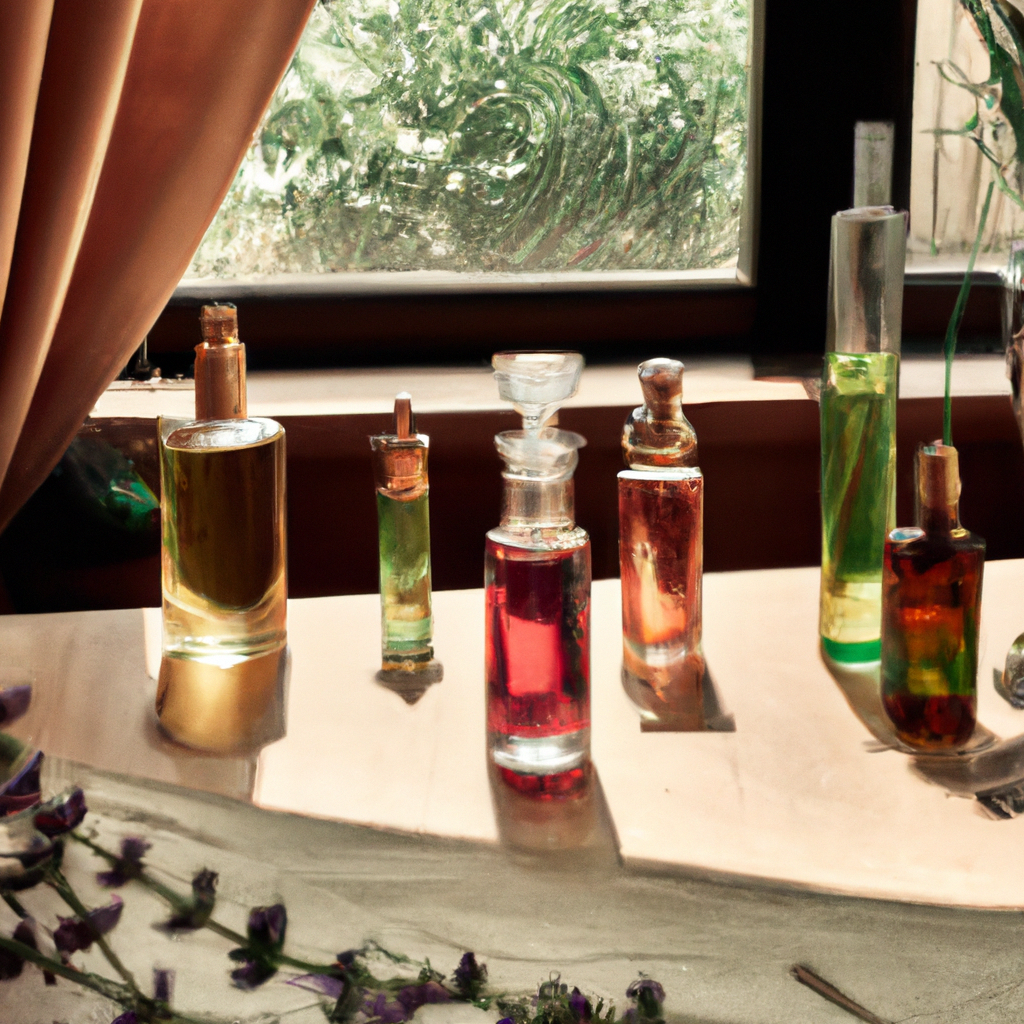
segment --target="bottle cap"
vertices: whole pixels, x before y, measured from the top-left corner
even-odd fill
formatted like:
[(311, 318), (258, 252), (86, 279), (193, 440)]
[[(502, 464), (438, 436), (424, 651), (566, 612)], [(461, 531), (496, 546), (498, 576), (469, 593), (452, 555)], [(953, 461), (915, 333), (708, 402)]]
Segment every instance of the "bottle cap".
[(500, 397), (511, 403), (523, 418), (523, 430), (538, 431), (560, 406), (576, 393), (584, 363), (583, 358), (579, 353), (568, 351), (519, 351), (498, 353), (491, 359)]

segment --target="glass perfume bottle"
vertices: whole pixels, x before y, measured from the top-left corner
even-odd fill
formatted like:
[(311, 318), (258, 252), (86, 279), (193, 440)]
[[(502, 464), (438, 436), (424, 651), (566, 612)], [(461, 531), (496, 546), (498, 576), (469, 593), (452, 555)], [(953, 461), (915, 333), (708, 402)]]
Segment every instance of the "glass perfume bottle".
[(883, 552), (886, 534), (895, 526), (895, 428), (903, 280), (905, 260), (905, 216), (889, 207), (869, 207), (843, 211), (833, 216), (829, 289), (827, 347), (820, 398), (822, 547), (819, 632), (824, 653), (839, 663), (865, 663), (879, 659)]
[(619, 514), (619, 544), (623, 631), (622, 684), (646, 723), (677, 729), (704, 728), (702, 686), (705, 666), (701, 643), (703, 476), (697, 465), (697, 438), (682, 408), (683, 363), (661, 357), (643, 362), (637, 370), (645, 402), (626, 421), (621, 441), (627, 468), (618, 474)]
[(248, 751), (280, 736), (282, 727), (281, 688), (286, 651), (285, 434), (274, 420), (247, 417), (244, 345), (240, 344), (234, 305), (203, 306), (201, 317), (202, 343), (195, 349), (196, 420), (161, 428), (163, 649), (156, 709), (163, 731), (189, 747), (221, 753)]
[(958, 507), (960, 488), (957, 449), (939, 442), (918, 448), (916, 468), (917, 527), (892, 530), (886, 542), (882, 637), (881, 672), (884, 707), (901, 741), (924, 751), (962, 748), (969, 740), (976, 724), (976, 682), (981, 595), (985, 542), (960, 526)]
[(590, 705), (590, 610), (591, 564), (589, 536), (574, 523), (573, 474), (584, 439), (577, 434), (542, 425), (575, 392), (584, 361), (579, 354), (568, 352), (515, 352), (496, 354), (493, 363), (501, 397), (512, 402), (523, 418), (523, 429), (498, 433), (494, 442), (505, 465), (501, 524), (487, 534), (485, 557), (486, 618), (485, 635), (488, 735), (490, 754), (506, 782), (522, 792), (548, 797), (573, 792), (586, 784), (589, 761)]
[(396, 398), (394, 408), (394, 433), (371, 436), (377, 500), (382, 634), (382, 668), (377, 678), (412, 703), (421, 697), (427, 686), (442, 679), (442, 665), (433, 658), (432, 637), (431, 578), (429, 516), (429, 487), (427, 467), (429, 437), (416, 433), (410, 394), (402, 392)]

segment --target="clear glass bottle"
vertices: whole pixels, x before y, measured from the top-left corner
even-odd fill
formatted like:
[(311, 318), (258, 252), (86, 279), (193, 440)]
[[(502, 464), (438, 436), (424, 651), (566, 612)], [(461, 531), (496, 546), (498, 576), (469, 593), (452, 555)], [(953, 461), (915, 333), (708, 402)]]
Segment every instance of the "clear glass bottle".
[(196, 420), (161, 429), (163, 648), (156, 709), (164, 732), (189, 747), (220, 753), (249, 751), (279, 736), (282, 728), (281, 688), (286, 654), (285, 432), (275, 420), (247, 417), (244, 346), (239, 342), (234, 305), (203, 306), (201, 317), (202, 343), (195, 349)]
[(843, 211), (833, 216), (829, 289), (827, 346), (820, 399), (822, 474), (821, 478), (822, 548), (819, 632), (824, 653), (838, 662), (859, 663), (879, 660), (880, 634), (883, 551), (886, 536), (895, 524), (895, 466), (896, 410), (905, 248), (905, 217), (890, 207), (868, 207)]
[(968, 742), (976, 724), (976, 683), (982, 580), (986, 542), (960, 526), (958, 507), (960, 488), (957, 450), (937, 442), (918, 448), (916, 469), (917, 527), (892, 530), (886, 541), (881, 663), (882, 695), (885, 709), (903, 743), (924, 751), (959, 749)]
[(589, 761), (590, 709), (590, 609), (591, 565), (589, 537), (574, 521), (573, 474), (584, 439), (573, 433), (542, 425), (566, 398), (575, 393), (583, 363), (577, 352), (496, 354), (493, 363), (500, 393), (523, 415), (523, 429), (501, 432), (494, 441), (505, 464), (501, 525), (487, 534), (485, 557), (485, 647), (489, 752), (504, 780), (519, 791), (544, 797), (574, 792), (586, 784)]
[(410, 394), (402, 392), (396, 397), (394, 409), (394, 433), (371, 436), (377, 502), (382, 635), (382, 668), (377, 678), (412, 703), (423, 695), (427, 686), (442, 679), (442, 665), (433, 657), (432, 634), (428, 459), (429, 437), (416, 433)]
[(701, 642), (703, 476), (697, 465), (697, 438), (682, 409), (683, 363), (661, 358), (646, 361), (637, 368), (645, 403), (628, 417), (621, 440), (627, 469), (618, 474), (619, 514), (619, 544), (623, 631), (623, 686), (645, 721), (679, 729), (704, 728), (702, 689), (705, 665)]

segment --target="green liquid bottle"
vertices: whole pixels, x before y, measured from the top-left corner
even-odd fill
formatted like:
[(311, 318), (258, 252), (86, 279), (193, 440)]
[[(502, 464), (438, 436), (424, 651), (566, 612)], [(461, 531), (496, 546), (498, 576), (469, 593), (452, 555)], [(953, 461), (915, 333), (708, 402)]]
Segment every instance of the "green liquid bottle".
[(427, 468), (429, 438), (415, 433), (410, 396), (402, 392), (395, 400), (395, 433), (371, 436), (377, 497), (382, 637), (382, 667), (377, 679), (400, 694), (411, 703), (420, 698), (428, 685), (441, 679), (443, 669), (434, 658), (429, 527), (429, 486)]
[(819, 627), (823, 652), (833, 660), (849, 664), (876, 661), (880, 658), (882, 579), (885, 538), (895, 524), (895, 472), (896, 418), (903, 277), (905, 262), (905, 219), (890, 207), (868, 207), (839, 212), (832, 221), (828, 338), (820, 398), (822, 478), (822, 560)]

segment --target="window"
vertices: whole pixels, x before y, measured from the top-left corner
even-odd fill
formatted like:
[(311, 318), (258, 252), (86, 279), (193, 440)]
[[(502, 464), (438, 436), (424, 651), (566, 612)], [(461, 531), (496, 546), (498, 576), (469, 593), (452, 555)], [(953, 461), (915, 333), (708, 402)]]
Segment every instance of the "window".
[[(1005, 266), (1010, 241), (1024, 232), (1024, 163), (1024, 115), (1022, 111), (1024, 15), (1011, 3), (951, 0), (920, 0), (917, 32), (912, 165), (910, 263), (923, 269), (949, 267), (961, 270), (974, 240), (989, 181), (997, 181), (976, 267), (997, 270)], [(997, 58), (992, 62), (984, 36), (989, 35)]]
[(508, 275), (599, 274), (604, 284), (650, 281), (736, 281), (736, 266), (749, 261), (750, 236), (742, 231), (748, 163), (751, 19), (746, 0), (340, 0), (321, 0), (229, 195), (194, 260), (188, 278), (234, 278), (258, 275), (339, 273), (358, 280), (366, 272), (423, 271)]

